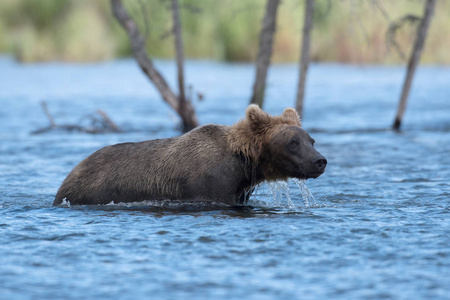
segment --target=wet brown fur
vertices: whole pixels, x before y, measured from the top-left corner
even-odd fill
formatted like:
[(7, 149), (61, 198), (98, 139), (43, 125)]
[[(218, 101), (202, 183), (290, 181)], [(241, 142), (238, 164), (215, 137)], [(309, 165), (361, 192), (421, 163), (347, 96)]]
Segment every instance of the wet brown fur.
[(231, 127), (227, 138), (230, 149), (235, 153), (241, 152), (246, 158), (257, 163), (261, 154), (264, 145), (276, 131), (274, 131), (275, 127), (278, 126), (277, 130), (282, 130), (283, 125), (286, 126), (297, 126), (301, 127), (301, 123), (298, 114), (294, 109), (290, 108), (285, 109), (282, 115), (278, 116), (271, 116), (263, 111), (256, 105), (250, 105), (246, 111), (246, 118)]
[(270, 116), (255, 105), (250, 105), (246, 112), (246, 118), (232, 126), (212, 125), (201, 126), (184, 135), (178, 137), (134, 143), (119, 144), (105, 147), (92, 154), (75, 167), (62, 184), (56, 195), (54, 205), (59, 205), (65, 200), (73, 204), (103, 204), (123, 202), (133, 202), (147, 200), (165, 200), (215, 201), (231, 204), (243, 202), (254, 184), (267, 180), (272, 180), (285, 175), (270, 176), (275, 173), (272, 165), (262, 166), (267, 160), (262, 154), (271, 137), (289, 128), (300, 128), (300, 121), (295, 110), (287, 108), (281, 116)]

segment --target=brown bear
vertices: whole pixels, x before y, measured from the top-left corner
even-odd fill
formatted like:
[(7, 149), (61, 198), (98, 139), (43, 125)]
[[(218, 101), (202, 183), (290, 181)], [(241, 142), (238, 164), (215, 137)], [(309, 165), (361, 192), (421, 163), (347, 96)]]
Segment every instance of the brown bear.
[(240, 204), (247, 200), (256, 185), (264, 181), (285, 180), (290, 177), (302, 179), (316, 178), (324, 172), (327, 162), (325, 158), (314, 149), (314, 141), (302, 127), (296, 110), (287, 107), (281, 116), (271, 116), (264, 112), (256, 105), (250, 105), (246, 111), (246, 118), (232, 126), (214, 125), (201, 126), (179, 137), (146, 141), (137, 143), (123, 143), (102, 148), (85, 159), (74, 168), (63, 182), (56, 195), (53, 205), (59, 205), (65, 200), (73, 205), (102, 204), (151, 200), (177, 200), (218, 202), (233, 205)]

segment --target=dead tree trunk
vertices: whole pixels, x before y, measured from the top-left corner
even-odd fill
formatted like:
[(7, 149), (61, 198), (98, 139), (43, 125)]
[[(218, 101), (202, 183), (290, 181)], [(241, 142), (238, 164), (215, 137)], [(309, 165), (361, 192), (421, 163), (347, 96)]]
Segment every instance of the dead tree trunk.
[(261, 33), (260, 32), (259, 50), (256, 62), (256, 74), (255, 81), (253, 87), (253, 94), (250, 103), (257, 104), (262, 108), (264, 97), (265, 89), (268, 66), (269, 66), (272, 52), (273, 44), (273, 36), (275, 31), (276, 25), (276, 15), (278, 6), (280, 1), (278, 0), (268, 0), (262, 26)]
[[(180, 110), (184, 111), (186, 104), (185, 92), (184, 79), (184, 71), (183, 44), (181, 28), (179, 11), (178, 0), (172, 0), (173, 29), (175, 41), (176, 58), (178, 75), (179, 98), (179, 102)], [(184, 127), (189, 126), (189, 124), (183, 123)]]
[(302, 40), (302, 47), (300, 61), (300, 71), (297, 91), (296, 102), (296, 110), (301, 118), (303, 114), (303, 107), (305, 91), (306, 81), (309, 64), (309, 60), (310, 41), (311, 31), (313, 23), (314, 5), (314, 0), (306, 0), (304, 22)]
[(199, 125), (196, 116), (195, 111), (191, 103), (186, 100), (182, 106), (180, 98), (174, 94), (161, 74), (155, 68), (152, 61), (146, 53), (144, 39), (140, 33), (135, 21), (131, 19), (128, 13), (124, 8), (121, 0), (111, 0), (111, 5), (114, 15), (126, 31), (130, 41), (133, 54), (141, 69), (154, 84), (165, 101), (176, 111), (183, 121), (183, 128), (185, 132), (190, 130)]
[(437, 0), (427, 0), (425, 7), (425, 11), (420, 25), (419, 26), (413, 50), (408, 62), (407, 71), (406, 77), (404, 82), (399, 104), (398, 107), (397, 112), (393, 126), (393, 130), (399, 130), (400, 128), (403, 117), (406, 107), (409, 93), (414, 75), (417, 66), (420, 60), (421, 55), (425, 41), (428, 29), (435, 6)]

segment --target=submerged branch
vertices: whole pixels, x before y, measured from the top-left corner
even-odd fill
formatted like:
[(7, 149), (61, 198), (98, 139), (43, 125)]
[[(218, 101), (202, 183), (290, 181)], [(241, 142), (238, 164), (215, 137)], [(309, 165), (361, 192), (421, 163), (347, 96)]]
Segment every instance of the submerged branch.
[(41, 104), (44, 111), (49, 120), (50, 124), (49, 126), (32, 131), (31, 134), (40, 134), (48, 132), (54, 130), (61, 130), (71, 132), (79, 132), (93, 134), (114, 132), (115, 133), (121, 132), (120, 129), (104, 111), (99, 110), (94, 114), (89, 116), (90, 126), (85, 126), (74, 124), (56, 124), (53, 117), (49, 111), (47, 105), (44, 100)]
[(53, 127), (57, 125), (55, 123), (53, 117), (48, 110), (47, 105), (45, 101), (42, 101), (41, 104), (44, 111), (44, 112), (48, 118), (50, 123), (50, 127)]

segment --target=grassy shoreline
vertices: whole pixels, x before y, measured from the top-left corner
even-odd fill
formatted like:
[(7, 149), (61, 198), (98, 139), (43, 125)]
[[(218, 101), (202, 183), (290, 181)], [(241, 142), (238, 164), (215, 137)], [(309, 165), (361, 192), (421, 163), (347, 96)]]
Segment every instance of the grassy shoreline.
[[(72, 61), (76, 62), (99, 61), (129, 56), (130, 52), (128, 38), (113, 17), (107, 0), (92, 1), (88, 0), (42, 0), (38, 1), (16, 0), (3, 0), (0, 4), (0, 53), (13, 55), (17, 60), (23, 62), (46, 61)], [(407, 14), (421, 16), (423, 12), (423, 1), (401, 0), (392, 1), (380, 0), (339, 1), (317, 0), (311, 51), (312, 60), (318, 62), (330, 62), (372, 64), (401, 64), (406, 61), (393, 47), (388, 45), (387, 32), (389, 24)], [(192, 59), (209, 59), (223, 61), (254, 61), (258, 50), (258, 40), (265, 1), (255, 0), (238, 1), (234, 0), (211, 1), (191, 0), (180, 0), (185, 48), (185, 57)], [(124, 0), (126, 7), (138, 22), (143, 33), (147, 33), (147, 51), (155, 58), (174, 58), (173, 37), (168, 33), (171, 28), (171, 13), (166, 2), (159, 0)], [(273, 62), (298, 62), (303, 17), (304, 0), (284, 0), (279, 8), (273, 56)], [(447, 13), (450, 9), (450, 1), (440, 1), (437, 5), (421, 60), (425, 64), (450, 64), (450, 18)], [(415, 25), (408, 24), (397, 32), (396, 39), (404, 56), (408, 56), (414, 39)], [(147, 15), (149, 27), (145, 26), (143, 14)]]

